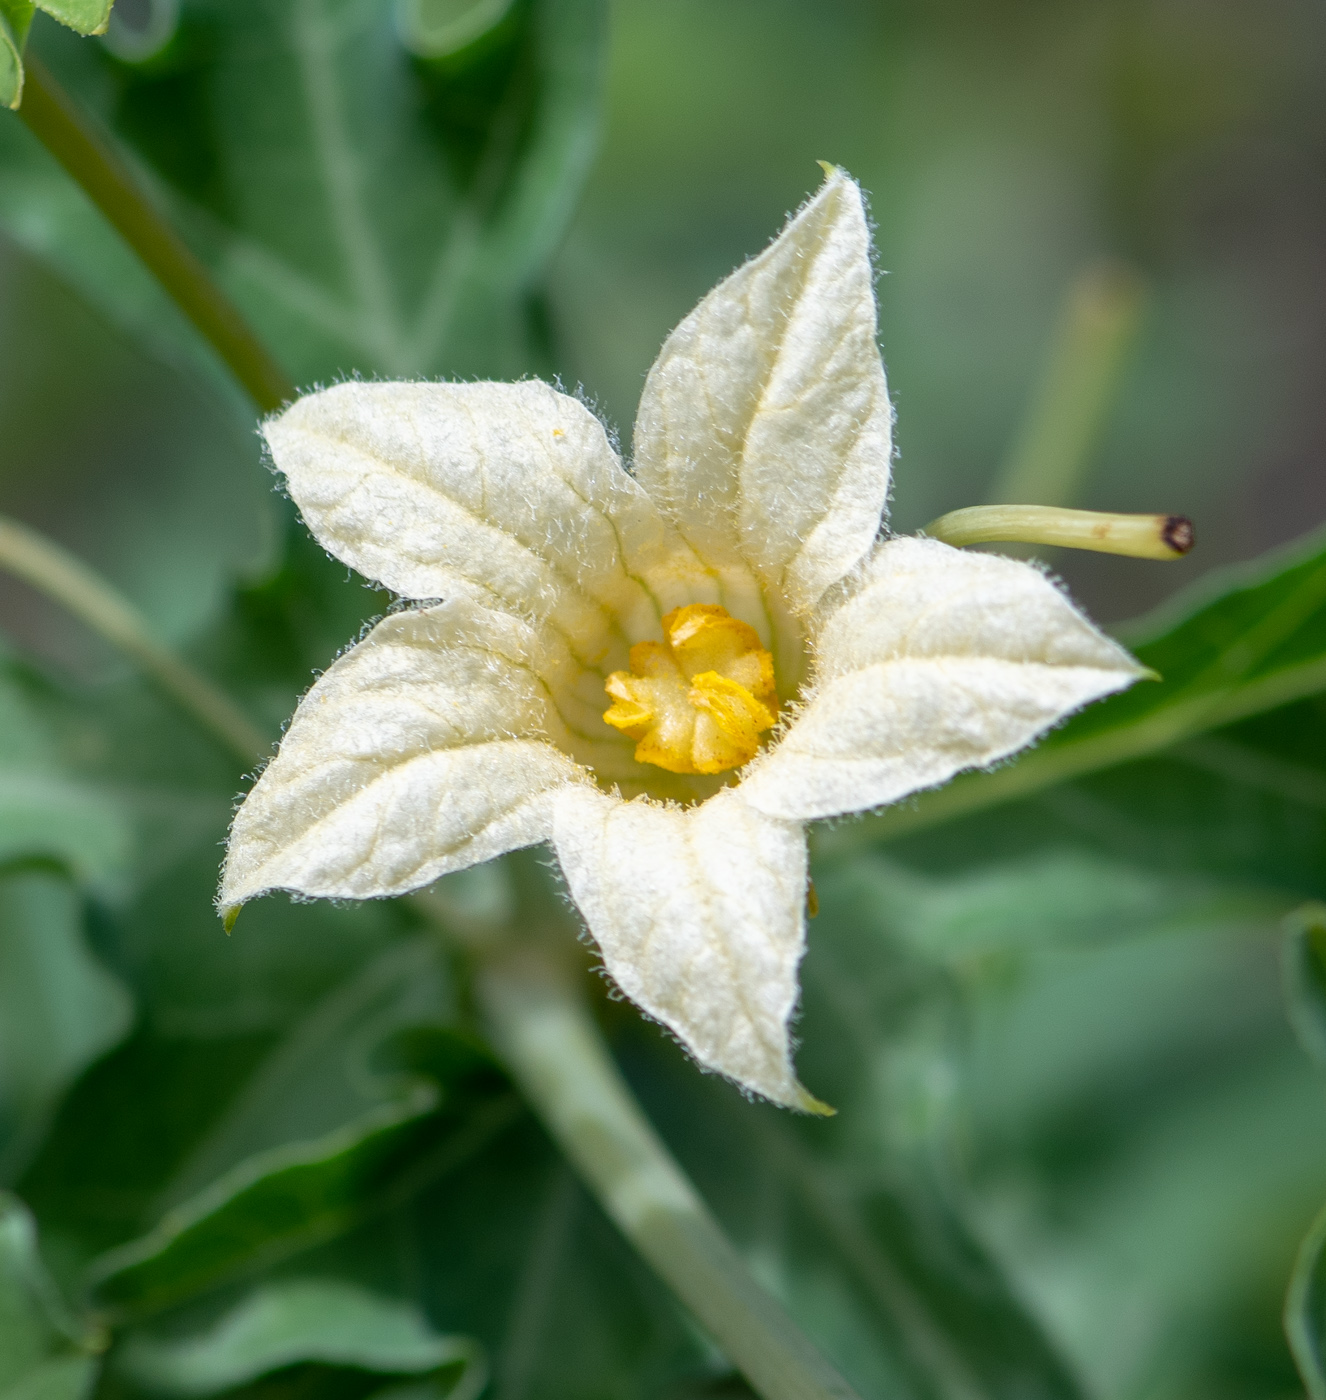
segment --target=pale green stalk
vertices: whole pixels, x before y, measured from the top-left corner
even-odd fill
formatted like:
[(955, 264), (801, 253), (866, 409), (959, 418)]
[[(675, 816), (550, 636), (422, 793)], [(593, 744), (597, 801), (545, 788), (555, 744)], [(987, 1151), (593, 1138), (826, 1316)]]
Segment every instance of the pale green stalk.
[(1170, 515), (1135, 515), (1104, 513), (1038, 505), (992, 505), (957, 509), (928, 524), (922, 533), (956, 547), (1002, 542), (1057, 546), (1156, 560), (1174, 560), (1182, 557), (1194, 547), (1194, 527), (1186, 517)]
[(645, 1117), (615, 1065), (584, 1001), (567, 975), (542, 949), (518, 945), (480, 961), (477, 988), (492, 1040), (524, 1094), (601, 1206), (639, 1253), (668, 1284), (764, 1400), (851, 1400), (855, 1393), (772, 1298), (756, 1282), (706, 1206)]
[(134, 250), (185, 315), (219, 355), (261, 411), (270, 413), (295, 396), (294, 386), (196, 256), (144, 194), (140, 183), (113, 145), (35, 57), (27, 55), (20, 117)]
[(102, 637), (130, 658), (168, 695), (248, 765), (262, 758), (270, 750), (270, 742), (224, 693), (153, 636), (136, 609), (105, 580), (76, 557), (41, 534), (13, 520), (0, 516), (0, 566), (69, 610)]

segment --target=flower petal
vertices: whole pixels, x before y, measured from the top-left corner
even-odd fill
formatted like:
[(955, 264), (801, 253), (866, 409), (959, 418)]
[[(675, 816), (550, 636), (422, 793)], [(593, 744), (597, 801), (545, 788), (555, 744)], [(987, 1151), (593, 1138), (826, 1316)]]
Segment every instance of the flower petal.
[(622, 467), (597, 419), (581, 403), (536, 380), (517, 383), (346, 383), (303, 397), (263, 429), (277, 465), (312, 532), (332, 554), (408, 598), (465, 596), (558, 626), (582, 664), (621, 664), (628, 643), (657, 635), (661, 613), (692, 599), (690, 585), (702, 571), (640, 487)]
[(235, 815), (219, 901), (224, 913), (266, 890), (281, 888), (312, 896), (362, 898), (399, 894), (511, 849), (543, 841), (550, 835), (549, 791), (578, 778), (582, 770), (545, 737), (561, 724), (536, 673), (537, 634), (517, 620), (458, 599), (433, 608), (390, 615), (325, 673), (301, 702), (279, 750)]
[(889, 487), (892, 414), (878, 348), (868, 231), (859, 187), (841, 172), (833, 171), (817, 195), (796, 215), (769, 248), (715, 288), (670, 335), (646, 381), (635, 432), (636, 475), (706, 562), (728, 574), (747, 564), (773, 594), (787, 598), (795, 610), (806, 610), (867, 554), (877, 534)]
[(797, 969), (803, 950), (807, 852), (801, 827), (762, 818), (728, 788), (696, 808), (682, 810), (642, 800), (627, 802), (587, 787), (567, 787), (554, 797), (554, 844), (574, 900), (582, 912), (614, 981), (633, 1002), (676, 1034), (701, 1064), (776, 1102), (812, 1110), (821, 1106), (797, 1083), (791, 1063), (788, 1024), (797, 999)]
[(1017, 751), (1075, 709), (1132, 684), (1146, 670), (1082, 616), (1056, 586), (1032, 566), (1000, 556), (964, 552), (935, 541), (901, 537), (881, 544), (847, 599), (824, 620), (817, 639), (817, 673), (811, 698), (777, 747), (751, 765), (741, 783), (741, 796), (764, 813), (785, 820), (808, 820), (880, 806), (945, 781), (960, 769), (989, 765)]

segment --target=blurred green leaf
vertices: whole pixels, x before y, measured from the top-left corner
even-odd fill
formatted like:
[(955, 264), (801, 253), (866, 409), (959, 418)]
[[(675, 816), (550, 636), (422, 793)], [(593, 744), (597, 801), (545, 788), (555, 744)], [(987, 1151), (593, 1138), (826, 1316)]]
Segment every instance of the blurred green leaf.
[(65, 737), (71, 708), (67, 700), (25, 668), (0, 655), (0, 864), (44, 859), (65, 866), (77, 882), (104, 891), (121, 883), (126, 873), (132, 844), (129, 825), (111, 795), (81, 776), (70, 758)]
[[(65, 1241), (65, 1275), (71, 1288), (85, 1259), (151, 1231), (167, 1209), (190, 1200), (257, 1154), (325, 1137), (416, 1090), (436, 1067), (400, 1061), (395, 1049), (400, 1033), (411, 1026), (445, 1024), (452, 1010), (446, 968), (431, 945), (416, 939), (402, 943), (389, 905), (338, 910), (326, 905), (289, 906), (277, 899), (255, 909), (255, 924), (226, 938), (210, 904), (215, 874), (214, 862), (187, 864), (123, 914), (113, 910), (97, 922), (98, 947), (134, 990), (143, 1011), (136, 1035), (92, 1068), (69, 1094), (21, 1186), (51, 1237)], [(238, 946), (234, 967), (226, 966), (225, 949)]]
[(75, 892), (62, 880), (47, 872), (18, 872), (0, 876), (0, 1177), (11, 1182), (38, 1145), (53, 1110), (70, 1083), (93, 1061), (123, 1037), (132, 1018), (132, 1003), (122, 984), (89, 954), (83, 935), (83, 909)]
[(99, 1307), (115, 1317), (157, 1309), (190, 1296), (256, 1262), (269, 1263), (340, 1233), (352, 1223), (419, 1138), (418, 1125), (437, 1106), (437, 1093), (425, 1085), (397, 1101), (382, 1106), (323, 1138), (270, 1150), (242, 1163), (201, 1195), (168, 1212), (154, 1233), (97, 1260), (89, 1276), (93, 1299)]
[(456, 54), (492, 33), (512, 11), (515, 0), (398, 0), (397, 15), (402, 34), (409, 48), (423, 58), (443, 58)]
[(374, 1112), (405, 1113), (408, 1119), (424, 1112), (423, 1101), (434, 1096), (431, 1071), (391, 1059), (391, 1052), (404, 1032), (420, 1026), (443, 1026), (452, 1018), (451, 989), (436, 946), (429, 939), (416, 937), (393, 942), (375, 955), (355, 965), (321, 997), (304, 1004), (234, 1098), (213, 1118), (206, 1136), (175, 1171), (166, 1195), (173, 1204), (185, 1201), (260, 1154), (347, 1130), (357, 1141), (359, 1123), (372, 1122)]
[(0, 1196), (0, 1396), (7, 1400), (80, 1400), (92, 1390), (99, 1369), (93, 1338), (82, 1336), (65, 1309), (39, 1257), (33, 1219), (21, 1202), (6, 1193)]
[[(251, 415), (190, 374), (174, 369), (127, 341), (124, 332), (76, 298), (45, 265), (6, 239), (0, 240), (0, 419), (0, 508), (53, 537), (104, 574), (135, 603), (162, 641), (183, 646), (226, 604), (233, 578), (271, 569), (279, 541), (280, 506), (261, 463)], [(122, 673), (126, 662), (61, 609), (6, 577), (1, 585), (5, 632), (28, 651), (82, 678)], [(127, 250), (122, 260), (94, 269), (114, 296), (132, 288), (136, 269)], [(0, 160), (0, 185), (13, 172)], [(66, 179), (69, 199), (83, 198)], [(0, 122), (0, 144), (8, 127)]]
[(147, 1236), (116, 1249), (90, 1266), (91, 1288), (98, 1305), (117, 1316), (159, 1310), (247, 1269), (262, 1267), (342, 1233), (371, 1211), (384, 1209), (403, 1192), (407, 1195), (473, 1152), (511, 1123), (517, 1104), (488, 1058), (454, 1033), (426, 1022), (440, 1013), (437, 992), (429, 983), (429, 945), (405, 942), (359, 970), (280, 1041), (176, 1171), (163, 1199), (174, 1202)]
[[(857, 1123), (845, 1143), (850, 1182), (857, 1192), (901, 1150), (960, 1165), (942, 1192), (998, 1261), (1001, 1274), (1093, 1394), (1201, 1395), (1221, 1377), (1239, 1394), (1234, 1368), (1255, 1362), (1273, 1376), (1287, 1368), (1274, 1323), (1292, 1250), (1326, 1183), (1326, 1103), (1282, 1022), (1275, 930), (1286, 899), (1051, 846), (1038, 834), (1039, 855), (963, 868), (972, 852), (947, 853), (951, 874), (927, 877), (895, 860), (857, 863), (818, 876), (823, 903), (805, 966), (804, 1077)], [(912, 1193), (911, 1229), (925, 1219), (924, 1196)]]
[(467, 1394), (482, 1389), (483, 1353), (471, 1339), (437, 1334), (414, 1306), (334, 1279), (292, 1278), (259, 1286), (203, 1332), (160, 1339), (137, 1333), (117, 1359), (117, 1367), (151, 1389), (181, 1396), (208, 1395), (244, 1384), (268, 1372), (302, 1362), (316, 1362), (390, 1375), (421, 1376), (456, 1367), (479, 1374), (468, 1376)]

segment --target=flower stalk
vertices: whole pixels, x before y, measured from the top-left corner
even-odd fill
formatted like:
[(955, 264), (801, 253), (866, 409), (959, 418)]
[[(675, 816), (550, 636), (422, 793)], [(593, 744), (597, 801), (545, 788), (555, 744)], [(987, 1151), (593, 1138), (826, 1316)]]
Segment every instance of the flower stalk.
[(111, 584), (69, 552), (39, 532), (0, 515), (0, 566), (71, 612), (105, 640), (131, 659), (172, 699), (249, 766), (266, 754), (270, 745), (262, 733), (225, 694), (170, 649), (156, 640), (135, 608)]
[(1035, 505), (988, 505), (955, 510), (928, 524), (922, 534), (957, 547), (997, 542), (1066, 547), (1144, 559), (1175, 560), (1189, 553), (1195, 542), (1194, 526), (1185, 516), (1113, 514)]
[(136, 177), (111, 143), (34, 56), (24, 59), (25, 77), (19, 116), (122, 236), (202, 336), (210, 344), (262, 412), (273, 411), (295, 396), (295, 387), (197, 257), (146, 197)]
[(662, 1279), (668, 1284), (765, 1400), (851, 1400), (855, 1392), (754, 1279), (642, 1112), (614, 1064), (582, 998), (554, 960), (540, 949), (517, 945), (481, 963), (476, 986), (493, 1041), (528, 1101), (610, 1218)]

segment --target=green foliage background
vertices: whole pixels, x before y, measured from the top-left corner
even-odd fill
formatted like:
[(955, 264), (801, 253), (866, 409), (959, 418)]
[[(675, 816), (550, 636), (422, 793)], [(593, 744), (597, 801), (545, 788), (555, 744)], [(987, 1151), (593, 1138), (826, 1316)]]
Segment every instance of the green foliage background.
[[(520, 0), (459, 54), (412, 57), (388, 0), (184, 0), (159, 46), (129, 60), (124, 33), (86, 41), (37, 16), (31, 46), (115, 132), (162, 203), (301, 385), (370, 375), (563, 376), (627, 433), (642, 375), (665, 332), (716, 279), (763, 244), (832, 158), (871, 190), (881, 265), (881, 334), (899, 409), (898, 527), (984, 498), (1039, 375), (1065, 287), (1103, 253), (1134, 267), (1149, 290), (1144, 325), (1078, 503), (1196, 514), (1202, 549), (1181, 566), (1055, 559), (1099, 616), (1123, 619), (1204, 571), (1298, 535), (1322, 517), (1323, 15), (1310, 3), (888, 4), (850, 0)], [(799, 1061), (805, 1082), (840, 1109), (832, 1123), (801, 1121), (703, 1077), (628, 1007), (597, 995), (601, 1020), (639, 1097), (763, 1280), (866, 1396), (1268, 1400), (1302, 1391), (1279, 1320), (1296, 1250), (1326, 1195), (1321, 947), (1310, 912), (1293, 922), (1281, 988), (1281, 919), (1326, 888), (1326, 545), (1314, 537), (1228, 573), (1124, 634), (1166, 679), (1092, 709), (1019, 763), (886, 815), (819, 833)], [(240, 767), (71, 621), (17, 585), (3, 584), (0, 680), (0, 1183), (0, 1398), (385, 1396), (690, 1397), (741, 1394), (740, 1384), (586, 1197), (476, 1036), (466, 974), (401, 905), (255, 904), (227, 940), (209, 903)], [(388, 603), (316, 550), (261, 470), (249, 407), (150, 279), (15, 118), (0, 128), (0, 504), (89, 558), (275, 735), (312, 675)], [(1325, 1393), (1319, 1225), (1295, 1281), (1291, 1328), (1314, 1397)], [(450, 878), (454, 899), (482, 909), (507, 898), (503, 866)]]

